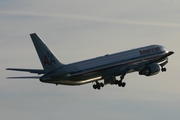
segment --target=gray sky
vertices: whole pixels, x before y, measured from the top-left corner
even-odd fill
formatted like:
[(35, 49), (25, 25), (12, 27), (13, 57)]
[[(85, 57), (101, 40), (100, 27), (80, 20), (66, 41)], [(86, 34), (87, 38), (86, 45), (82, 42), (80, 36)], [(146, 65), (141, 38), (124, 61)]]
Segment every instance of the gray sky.
[[(51, 119), (56, 120), (62, 119), (63, 120), (93, 120), (91, 119), (112, 120), (120, 119), (127, 120), (179, 120), (180, 118), (180, 94), (179, 67), (180, 55), (179, 57), (180, 29), (180, 1), (178, 0), (96, 0), (53, 0), (49, 1), (39, 0), (33, 0), (29, 1), (21, 0), (0, 0), (0, 54), (1, 58), (0, 77), (0, 119), (5, 120), (10, 120), (14, 119), (23, 120), (30, 120), (34, 119), (39, 120), (47, 120)], [(136, 73), (130, 74), (125, 77), (127, 85), (124, 89), (116, 86), (106, 86), (99, 91), (92, 88), (92, 83), (80, 86), (58, 86), (42, 83), (37, 80), (12, 80), (4, 79), (8, 76), (21, 76), (32, 75), (28, 73), (5, 71), (6, 67), (33, 68), (42, 68), (29, 35), (35, 32), (38, 34), (54, 52), (61, 62), (65, 64), (103, 55), (152, 44), (159, 44), (164, 45), (167, 49), (176, 52), (169, 59), (167, 66), (168, 71), (151, 77), (140, 76)]]

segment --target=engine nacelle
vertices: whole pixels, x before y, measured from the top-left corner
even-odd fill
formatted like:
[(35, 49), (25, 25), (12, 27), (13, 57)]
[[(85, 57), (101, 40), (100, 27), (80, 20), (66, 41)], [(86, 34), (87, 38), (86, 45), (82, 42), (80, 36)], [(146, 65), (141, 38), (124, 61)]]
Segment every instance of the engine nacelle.
[(157, 63), (152, 63), (154, 64), (151, 64), (143, 68), (139, 73), (141, 75), (150, 76), (158, 74), (161, 68), (160, 67)]

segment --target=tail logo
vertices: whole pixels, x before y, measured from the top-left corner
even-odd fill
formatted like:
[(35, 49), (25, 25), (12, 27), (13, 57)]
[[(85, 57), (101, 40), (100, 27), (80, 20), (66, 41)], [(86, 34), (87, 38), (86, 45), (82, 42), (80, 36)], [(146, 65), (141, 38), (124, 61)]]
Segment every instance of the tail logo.
[(47, 52), (46, 56), (45, 54), (44, 57), (44, 62), (43, 66), (50, 65), (54, 64), (52, 63), (56, 64), (56, 62), (52, 53)]

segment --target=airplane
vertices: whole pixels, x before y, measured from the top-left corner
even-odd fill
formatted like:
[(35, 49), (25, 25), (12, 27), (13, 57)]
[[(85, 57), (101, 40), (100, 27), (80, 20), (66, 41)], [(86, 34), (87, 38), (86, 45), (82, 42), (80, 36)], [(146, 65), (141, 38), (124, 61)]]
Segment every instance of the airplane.
[[(33, 79), (38, 79), (42, 82), (46, 83), (50, 83), (58, 85), (80, 85), (89, 83), (93, 83), (93, 88), (99, 90), (103, 87), (108, 84), (114, 85), (118, 85), (120, 87), (125, 87), (127, 83), (123, 82), (123, 81), (126, 74), (138, 71), (139, 75), (151, 76), (158, 74), (160, 71), (165, 72), (167, 68), (163, 67), (168, 63), (168, 57), (175, 52), (166, 50), (165, 46), (157, 45), (151, 45), (134, 49), (124, 51), (112, 54), (107, 54), (103, 56), (68, 64), (61, 63), (52, 51), (48, 48), (44, 42), (35, 32), (30, 35), (42, 65), (43, 69), (30, 69), (12, 68), (8, 68), (5, 70), (10, 70), (17, 71), (34, 73), (40, 75), (38, 76), (16, 77), (6, 77), (12, 79), (24, 79), (28, 78)], [(115, 79), (118, 76), (120, 76), (120, 80)], [(98, 82), (101, 80), (104, 82)]]

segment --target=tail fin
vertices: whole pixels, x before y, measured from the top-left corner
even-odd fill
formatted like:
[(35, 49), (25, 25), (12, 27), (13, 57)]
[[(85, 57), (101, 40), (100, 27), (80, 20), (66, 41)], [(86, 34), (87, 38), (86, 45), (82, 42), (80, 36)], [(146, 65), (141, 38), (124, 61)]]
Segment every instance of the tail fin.
[(45, 73), (47, 73), (60, 67), (63, 66), (63, 65), (51, 51), (40, 38), (36, 33), (32, 33), (31, 35), (30, 33), (30, 36), (36, 49), (38, 55), (42, 65), (45, 71)]

